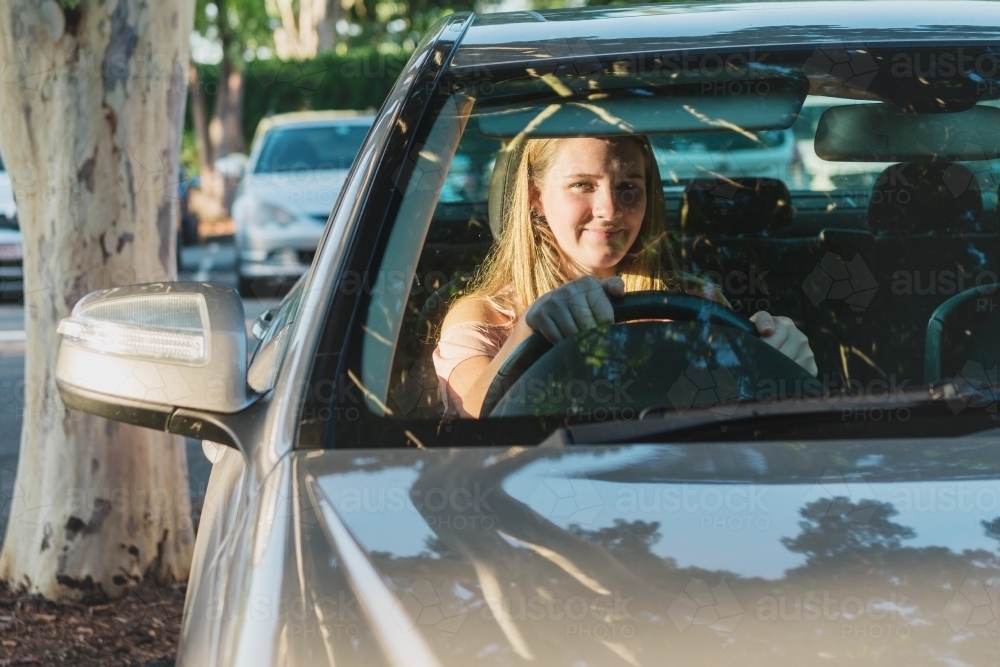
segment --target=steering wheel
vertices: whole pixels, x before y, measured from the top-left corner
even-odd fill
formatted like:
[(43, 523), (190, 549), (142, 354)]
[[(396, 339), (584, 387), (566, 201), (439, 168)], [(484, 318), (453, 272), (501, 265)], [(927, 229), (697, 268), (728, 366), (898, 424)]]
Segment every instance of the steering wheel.
[[(756, 327), (748, 318), (712, 300), (689, 294), (658, 291), (643, 291), (610, 298), (615, 313), (615, 324), (640, 320), (667, 320), (689, 322), (697, 322), (734, 328), (744, 333), (759, 336)], [(505, 394), (530, 367), (552, 348), (553, 344), (540, 333), (535, 332), (518, 346), (501, 366), (487, 391), (480, 414), (490, 416)]]

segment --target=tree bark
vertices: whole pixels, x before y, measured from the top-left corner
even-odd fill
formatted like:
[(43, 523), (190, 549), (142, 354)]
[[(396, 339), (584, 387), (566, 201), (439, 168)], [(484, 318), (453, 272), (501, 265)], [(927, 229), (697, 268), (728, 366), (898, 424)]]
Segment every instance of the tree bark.
[(162, 582), (187, 578), (193, 543), (185, 452), (181, 438), (108, 421), (67, 409), (60, 400), (53, 376), (59, 341), (55, 326), (84, 294), (100, 288), (175, 278), (174, 252), (179, 150), (186, 91), (189, 37), (193, 19), (193, 0), (82, 0), (70, 9), (55, 0), (7, 0), (0, 8), (0, 55), (4, 62), (0, 124), (5, 159), (14, 183), (24, 242), (26, 357), (26, 391), (20, 455), (9, 524), (0, 563), (0, 576), (16, 587), (49, 598), (95, 602), (124, 595), (148, 572)]

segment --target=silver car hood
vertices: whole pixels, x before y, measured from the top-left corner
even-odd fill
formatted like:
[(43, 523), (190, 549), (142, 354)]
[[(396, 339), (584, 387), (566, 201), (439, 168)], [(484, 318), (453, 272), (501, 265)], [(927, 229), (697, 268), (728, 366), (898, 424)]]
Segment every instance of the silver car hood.
[(294, 212), (309, 216), (328, 215), (335, 204), (347, 176), (348, 170), (321, 170), (319, 171), (305, 171), (266, 173), (249, 173), (245, 176), (242, 184), (244, 192), (261, 201), (279, 205)]
[[(274, 665), (501, 665), (824, 664), (845, 663), (983, 665), (999, 660), (997, 587), (1000, 580), (1000, 438), (994, 433), (950, 440), (488, 449), (421, 451), (335, 451), (294, 453), (273, 488), (291, 503), (262, 502), (283, 519), (258, 517), (269, 538), (251, 548), (256, 555), (241, 590), (268, 590), (253, 572), (276, 578), (283, 614), (267, 614), (231, 634), (229, 656), (270, 655)], [(240, 606), (254, 605), (243, 593)]]

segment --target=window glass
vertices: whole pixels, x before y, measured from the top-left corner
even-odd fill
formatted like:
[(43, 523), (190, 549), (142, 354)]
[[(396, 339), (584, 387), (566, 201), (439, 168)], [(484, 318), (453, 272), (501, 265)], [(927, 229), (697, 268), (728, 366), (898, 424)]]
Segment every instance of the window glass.
[[(653, 85), (638, 95), (635, 81), (617, 84), (609, 74), (545, 81), (545, 87), (519, 78), (494, 84), (490, 96), (453, 95), (440, 108), (409, 161), (413, 166), (372, 286), (364, 327), (360, 382), (372, 414), (405, 421), (449, 422), (477, 416), (462, 405), (468, 387), (450, 386), (457, 368), (490, 365), (497, 357), (518, 360), (509, 376), (499, 373), (482, 404), (493, 418), (539, 416), (588, 421), (624, 420), (710, 409), (723, 420), (742, 402), (799, 401), (854, 394), (869, 396), (958, 379), (977, 385), (995, 384), (1000, 326), (993, 303), (1000, 264), (995, 147), (965, 145), (971, 123), (1000, 123), (1000, 108), (991, 100), (947, 100), (956, 107), (947, 114), (921, 111), (917, 125), (896, 102), (827, 85), (819, 96), (794, 67), (774, 74), (773, 97), (761, 100), (701, 94), (699, 85), (671, 90)], [(618, 211), (639, 189), (644, 196), (637, 237), (611, 271), (627, 281), (621, 321), (578, 332), (534, 355), (504, 346), (538, 300), (581, 275), (572, 244), (605, 215), (604, 240), (620, 233)], [(587, 150), (608, 152), (596, 173), (578, 173), (560, 186), (572, 195), (554, 195), (555, 163), (584, 140)], [(763, 310), (805, 339), (814, 365), (767, 340), (750, 318)], [(446, 321), (460, 303), (484, 306), (457, 321), (467, 329), (449, 339)], [(607, 191), (612, 213), (595, 213), (598, 195)], [(670, 309), (654, 300), (664, 293), (672, 298)], [(893, 145), (909, 158), (894, 160)], [(884, 134), (865, 132), (880, 123)], [(517, 300), (534, 289), (534, 300)]]
[(254, 173), (263, 173), (320, 170), (344, 170), (350, 167), (368, 131), (368, 126), (362, 125), (338, 123), (329, 125), (298, 127), (277, 127), (267, 133)]

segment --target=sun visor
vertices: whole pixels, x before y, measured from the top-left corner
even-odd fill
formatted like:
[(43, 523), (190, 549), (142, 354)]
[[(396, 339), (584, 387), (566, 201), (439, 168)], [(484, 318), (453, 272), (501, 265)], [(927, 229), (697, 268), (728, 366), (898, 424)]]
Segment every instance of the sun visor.
[(826, 161), (857, 162), (912, 162), (993, 160), (1000, 156), (1000, 108), (978, 105), (965, 111), (954, 113), (914, 113), (886, 104), (864, 104), (833, 107), (825, 111), (819, 121), (815, 141), (816, 155)]
[(562, 97), (509, 102), (485, 101), (475, 110), (480, 130), (486, 136), (500, 138), (523, 136), (558, 137), (722, 131), (755, 131), (790, 128), (796, 118), (808, 91), (808, 82), (796, 79), (753, 79), (707, 82), (694, 86), (643, 87), (603, 92), (580, 92), (565, 90)]

